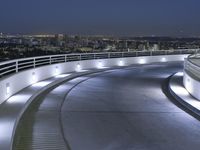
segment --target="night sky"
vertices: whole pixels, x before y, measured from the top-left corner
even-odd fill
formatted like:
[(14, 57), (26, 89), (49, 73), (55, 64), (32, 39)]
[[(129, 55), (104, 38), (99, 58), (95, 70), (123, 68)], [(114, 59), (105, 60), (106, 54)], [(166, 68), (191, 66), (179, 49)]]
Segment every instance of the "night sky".
[(24, 33), (28, 34), (51, 33), (59, 33), (93, 35), (95, 34), (102, 35), (138, 36), (153, 36), (151, 35), (160, 36), (200, 36), (200, 0), (0, 0), (0, 32), (7, 33)]

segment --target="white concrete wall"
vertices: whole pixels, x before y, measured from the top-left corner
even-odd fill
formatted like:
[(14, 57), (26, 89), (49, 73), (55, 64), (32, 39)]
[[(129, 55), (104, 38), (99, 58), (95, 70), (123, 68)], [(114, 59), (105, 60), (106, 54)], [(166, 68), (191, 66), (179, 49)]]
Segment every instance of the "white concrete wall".
[(199, 92), (200, 88), (200, 81), (193, 78), (186, 72), (184, 72), (183, 81), (183, 83), (186, 89), (191, 95), (199, 100), (200, 100), (200, 90)]
[[(121, 59), (125, 66), (133, 64), (139, 64), (137, 63), (143, 64), (155, 62), (174, 61), (183, 61), (185, 57), (189, 56), (187, 55), (169, 55), (167, 56), (150, 56), (138, 57), (120, 58), (92, 60), (88, 60), (71, 62), (57, 64), (49, 65), (33, 69), (28, 70), (14, 74), (14, 75), (0, 81), (0, 92), (1, 90), (0, 97), (0, 104), (14, 94), (18, 92), (24, 88), (38, 81), (40, 81), (56, 75), (59, 74), (71, 72), (76, 71), (77, 67), (77, 64), (80, 64), (82, 70), (83, 69), (94, 68), (98, 68), (99, 64), (101, 63), (103, 67), (107, 67), (118, 66)], [(7, 93), (7, 85), (9, 85), (9, 93)], [(35, 81), (33, 81), (33, 74), (35, 74)]]

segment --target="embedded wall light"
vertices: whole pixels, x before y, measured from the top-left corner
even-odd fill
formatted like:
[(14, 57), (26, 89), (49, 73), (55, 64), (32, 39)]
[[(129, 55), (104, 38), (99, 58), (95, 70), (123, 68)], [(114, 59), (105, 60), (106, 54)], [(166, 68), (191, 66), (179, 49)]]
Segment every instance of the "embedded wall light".
[(139, 64), (145, 64), (146, 63), (145, 59), (142, 58), (139, 60)]
[(81, 65), (78, 63), (76, 66), (76, 70), (77, 72), (81, 71)]
[(103, 66), (102, 62), (100, 61), (99, 61), (97, 66), (98, 68), (102, 68)]
[(10, 93), (10, 84), (8, 83), (6, 83), (6, 95), (9, 95)]
[(55, 75), (58, 75), (59, 73), (59, 69), (57, 65), (55, 68)]
[(166, 62), (166, 58), (164, 57), (162, 57), (161, 62)]
[(32, 83), (35, 83), (36, 81), (36, 76), (35, 72), (32, 72)]
[(118, 66), (124, 66), (124, 63), (121, 59), (118, 63)]

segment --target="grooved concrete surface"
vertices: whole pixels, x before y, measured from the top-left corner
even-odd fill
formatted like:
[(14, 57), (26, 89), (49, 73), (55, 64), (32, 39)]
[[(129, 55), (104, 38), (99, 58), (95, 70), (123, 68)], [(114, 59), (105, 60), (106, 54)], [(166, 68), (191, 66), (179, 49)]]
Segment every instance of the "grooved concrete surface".
[[(22, 131), (21, 138), (18, 142), (17, 149), (23, 149), (23, 143), (27, 144), (25, 149), (57, 149), (86, 150), (189, 150), (198, 150), (200, 146), (200, 122), (179, 108), (171, 102), (162, 91), (166, 82), (166, 78), (182, 69), (182, 64), (175, 62), (173, 63), (160, 63), (148, 65), (144, 65), (109, 71), (93, 76), (82, 77), (77, 80), (70, 81), (60, 86), (49, 93), (42, 98), (42, 102), (35, 106), (34, 111), (29, 111), (25, 120), (21, 125)], [(32, 116), (28, 118), (28, 114), (32, 114)]]

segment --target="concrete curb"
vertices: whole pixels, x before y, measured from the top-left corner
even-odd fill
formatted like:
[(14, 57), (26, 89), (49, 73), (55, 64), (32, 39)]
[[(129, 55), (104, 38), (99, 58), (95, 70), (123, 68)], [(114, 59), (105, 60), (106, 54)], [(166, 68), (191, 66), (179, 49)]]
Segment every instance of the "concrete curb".
[[(1, 111), (2, 114), (0, 115), (4, 115), (4, 118), (9, 117), (7, 118), (12, 117), (10, 121), (12, 122), (11, 126), (9, 127), (9, 131), (6, 136), (6, 143), (2, 142), (0, 145), (0, 149), (3, 149), (12, 150), (14, 145), (14, 139), (16, 135), (18, 126), (20, 122), (21, 119), (26, 111), (31, 105), (33, 103), (38, 100), (37, 99), (37, 98), (47, 92), (55, 88), (61, 84), (68, 81), (78, 77), (84, 76), (97, 73), (102, 72), (113, 69), (119, 69), (119, 67), (115, 67), (111, 68), (101, 69), (96, 69), (90, 70), (83, 72), (72, 72), (70, 76), (68, 76), (58, 79), (54, 79), (52, 82), (38, 90), (32, 93), (32, 95), (27, 99), (25, 103), (20, 106), (21, 108), (18, 110), (13, 113), (15, 114), (12, 114), (12, 110), (10, 113), (6, 112), (7, 113), (3, 112), (11, 108), (10, 107), (9, 103), (5, 102), (0, 106), (5, 108), (2, 110)], [(19, 92), (15, 95), (20, 94), (20, 92)], [(31, 86), (25, 88), (25, 89), (30, 87)]]
[(79, 73), (75, 73), (68, 77), (65, 77), (61, 79), (59, 79), (51, 83), (44, 87), (40, 90), (32, 95), (21, 111), (17, 118), (15, 122), (15, 125), (13, 131), (11, 146), (11, 150), (13, 149), (15, 134), (17, 130), (17, 128), (21, 118), (23, 117), (23, 115), (26, 111), (31, 105), (34, 101), (36, 101), (38, 100), (36, 99), (45, 93), (49, 91), (50, 91), (63, 83), (79, 77), (84, 76), (91, 74), (93, 74), (106, 71), (111, 69), (102, 69), (100, 70), (95, 70), (84, 72)]
[(194, 106), (189, 103), (188, 102), (188, 97), (192, 99), (197, 101), (198, 103), (198, 100), (197, 100), (193, 97), (191, 95), (185, 96), (185, 97), (181, 95), (176, 91), (172, 88), (175, 86), (178, 86), (184, 88), (181, 82), (182, 82), (182, 78), (184, 78), (180, 76), (176, 73), (177, 74), (172, 75), (170, 78), (168, 85), (168, 89), (170, 93), (175, 99), (179, 103), (185, 108), (189, 110), (193, 113), (199, 117), (200, 117), (200, 110)]

